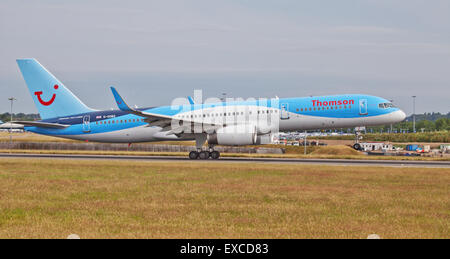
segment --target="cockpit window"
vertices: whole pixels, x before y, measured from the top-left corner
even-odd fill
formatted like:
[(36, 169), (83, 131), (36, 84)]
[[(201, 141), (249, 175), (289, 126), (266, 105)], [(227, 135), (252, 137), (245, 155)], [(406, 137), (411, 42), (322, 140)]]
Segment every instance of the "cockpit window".
[(379, 106), (379, 108), (384, 109), (390, 108), (394, 108), (395, 106), (391, 103), (380, 103)]

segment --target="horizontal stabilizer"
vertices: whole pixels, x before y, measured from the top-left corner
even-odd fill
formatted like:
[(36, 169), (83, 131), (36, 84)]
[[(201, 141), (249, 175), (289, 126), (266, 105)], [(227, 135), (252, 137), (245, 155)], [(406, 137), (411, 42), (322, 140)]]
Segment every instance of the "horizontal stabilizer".
[(11, 123), (34, 127), (48, 128), (59, 129), (63, 129), (68, 127), (71, 125), (67, 125), (55, 123), (38, 122), (32, 121), (14, 121)]
[(24, 127), (23, 125), (19, 124), (12, 123), (8, 122), (7, 123), (1, 122), (0, 125), (0, 129), (4, 130), (5, 129), (23, 129)]

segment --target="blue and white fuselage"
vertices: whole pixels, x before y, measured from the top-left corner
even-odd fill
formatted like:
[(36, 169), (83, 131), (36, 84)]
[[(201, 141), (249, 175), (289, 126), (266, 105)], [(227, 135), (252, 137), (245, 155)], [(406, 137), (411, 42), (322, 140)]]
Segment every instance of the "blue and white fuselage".
[[(258, 104), (257, 101), (217, 103), (198, 105), (187, 105), (178, 109), (168, 106), (140, 109), (142, 111), (150, 113), (171, 116), (175, 119), (192, 122), (199, 124), (232, 124), (247, 123), (252, 116), (256, 115), (256, 120), (252, 120), (257, 126), (260, 119), (265, 125), (269, 114), (278, 119), (279, 131), (287, 131), (342, 128), (350, 128), (360, 126), (371, 126), (395, 123), (404, 120), (406, 114), (398, 108), (391, 106), (390, 102), (379, 97), (364, 95), (336, 95), (328, 96), (278, 99), (279, 107), (272, 107), (270, 103)], [(61, 129), (55, 128), (25, 127), (26, 130), (35, 133), (79, 140), (85, 140), (98, 142), (125, 143), (145, 142), (167, 140), (180, 140), (175, 134), (166, 135), (166, 130), (159, 126), (151, 126), (146, 122), (144, 117), (132, 114), (119, 110), (108, 110), (106, 111), (96, 111), (42, 120), (42, 122), (61, 124), (71, 126)], [(339, 101), (342, 101), (341, 105), (337, 105)], [(343, 101), (348, 101), (345, 105)]]
[[(100, 111), (89, 108), (56, 78), (34, 59), (18, 59), (18, 64), (42, 119), (35, 122), (16, 122), (24, 125), (24, 129), (35, 133), (71, 139), (100, 142), (121, 143), (149, 142), (154, 141), (196, 139), (197, 147), (207, 141), (211, 144), (234, 145), (258, 144), (257, 137), (280, 131), (294, 131), (320, 129), (348, 128), (360, 126), (371, 126), (397, 123), (405, 119), (405, 113), (384, 98), (367, 95), (341, 95), (288, 98), (279, 98), (267, 100), (256, 100), (195, 104), (190, 97), (186, 104), (138, 109), (130, 108), (115, 89), (111, 88), (119, 110)], [(238, 128), (245, 128), (244, 132)]]

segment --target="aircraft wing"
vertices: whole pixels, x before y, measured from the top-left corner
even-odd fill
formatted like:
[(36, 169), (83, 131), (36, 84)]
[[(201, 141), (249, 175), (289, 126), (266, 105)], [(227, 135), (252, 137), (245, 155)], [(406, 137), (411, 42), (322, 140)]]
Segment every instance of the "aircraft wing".
[[(167, 134), (178, 134), (183, 133), (186, 127), (182, 126), (176, 129), (169, 129), (167, 126), (171, 125), (172, 116), (158, 114), (141, 111), (132, 108), (128, 105), (125, 102), (114, 87), (111, 87), (111, 90), (114, 96), (116, 102), (120, 110), (146, 118), (145, 121), (151, 126), (158, 126), (164, 128), (164, 130), (168, 130)], [(202, 124), (204, 129), (207, 131), (212, 131), (221, 127), (222, 127), (221, 123), (220, 125), (213, 124), (194, 122), (196, 124)], [(183, 120), (185, 121), (192, 122), (191, 120)]]
[(34, 121), (12, 121), (13, 124), (19, 124), (25, 126), (31, 126), (45, 128), (63, 129), (68, 127), (71, 125), (67, 125), (55, 123), (38, 122)]

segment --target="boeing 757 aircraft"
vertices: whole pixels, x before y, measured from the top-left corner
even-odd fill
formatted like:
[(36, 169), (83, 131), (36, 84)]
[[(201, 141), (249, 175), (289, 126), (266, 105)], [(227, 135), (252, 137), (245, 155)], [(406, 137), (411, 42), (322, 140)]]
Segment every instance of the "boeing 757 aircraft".
[[(225, 102), (195, 103), (190, 96), (185, 104), (146, 108), (133, 108), (126, 104), (115, 88), (111, 87), (112, 92), (119, 109), (98, 111), (88, 107), (35, 59), (17, 59), (18, 65), (41, 117), (41, 121), (17, 121), (13, 122), (23, 125), (26, 131), (63, 138), (96, 142), (127, 143), (179, 140), (196, 140), (196, 150), (189, 153), (190, 159), (219, 159), (220, 153), (214, 150), (214, 145), (248, 145), (269, 143), (274, 132), (285, 131), (344, 128), (390, 124), (405, 120), (405, 113), (384, 98), (367, 95), (352, 94), (293, 98), (280, 98)], [(202, 149), (207, 141), (209, 149)]]

